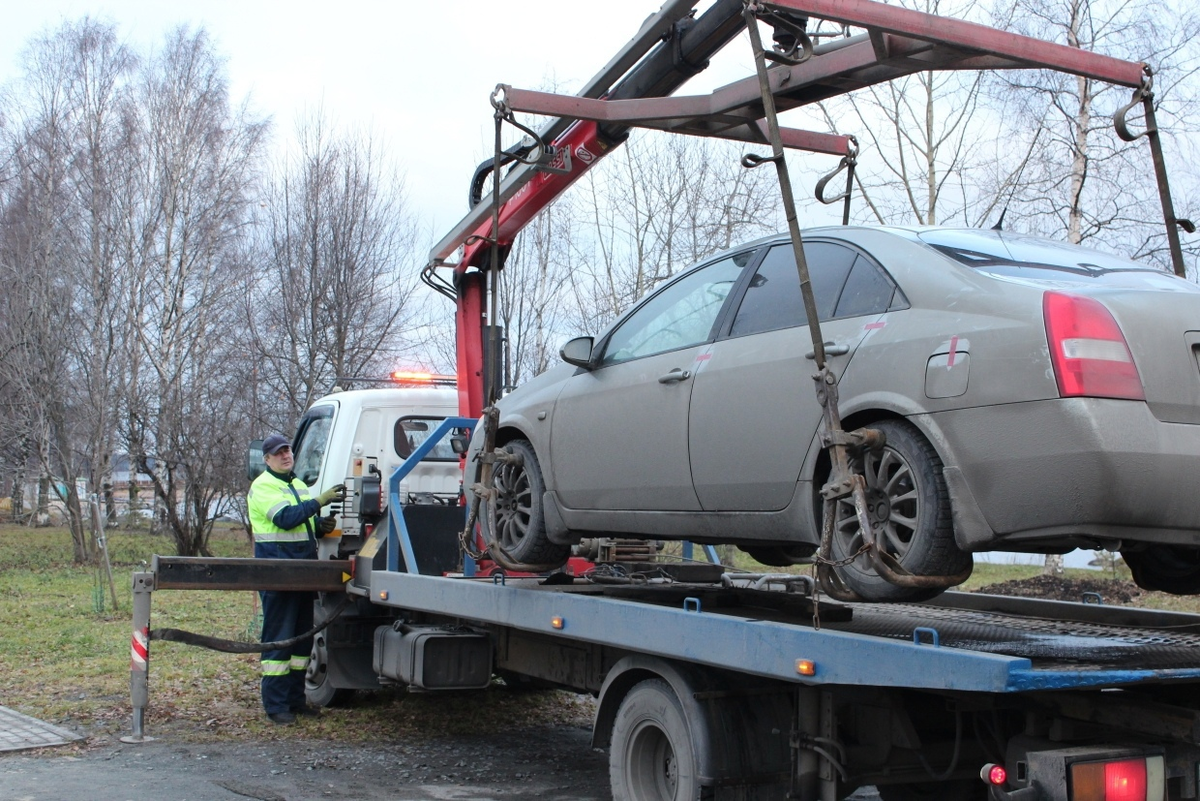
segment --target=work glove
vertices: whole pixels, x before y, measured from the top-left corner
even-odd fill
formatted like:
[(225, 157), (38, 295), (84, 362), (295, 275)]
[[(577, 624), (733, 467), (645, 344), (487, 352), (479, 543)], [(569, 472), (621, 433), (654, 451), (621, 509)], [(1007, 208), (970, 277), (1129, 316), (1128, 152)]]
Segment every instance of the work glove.
[(324, 537), (332, 533), (336, 527), (336, 517), (332, 515), (318, 518), (317, 525), (320, 536)]
[(345, 488), (344, 484), (338, 484), (323, 492), (316, 498), (322, 508), (335, 500), (343, 500), (345, 496)]

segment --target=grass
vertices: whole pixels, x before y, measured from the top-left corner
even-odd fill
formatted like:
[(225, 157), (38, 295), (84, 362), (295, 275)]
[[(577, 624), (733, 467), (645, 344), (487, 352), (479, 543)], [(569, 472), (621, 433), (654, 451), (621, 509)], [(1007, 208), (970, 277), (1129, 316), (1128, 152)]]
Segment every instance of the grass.
[[(119, 605), (114, 611), (106, 580), (101, 583), (96, 567), (72, 565), (69, 533), (64, 529), (36, 529), (0, 524), (0, 618), (6, 622), (0, 634), (0, 704), (88, 736), (92, 744), (107, 742), (130, 731), (131, 574), (147, 566), (153, 554), (173, 554), (172, 541), (143, 531), (110, 531), (107, 540)], [(178, 643), (151, 642), (150, 701), (145, 720), (145, 733), (199, 742), (237, 738), (321, 738), (345, 741), (373, 741), (509, 730), (537, 723), (590, 724), (591, 709), (574, 696), (558, 692), (518, 693), (498, 689), (449, 695), (417, 694), (394, 689), (364, 694), (358, 702), (284, 729), (267, 722), (260, 705), (258, 655), (228, 655)], [(258, 640), (256, 593), (248, 592), (157, 591), (152, 595), (151, 628), (170, 627), (232, 639)], [(210, 544), (216, 556), (252, 556), (246, 533), (226, 527), (214, 533)], [(102, 590), (103, 604), (97, 603), (98, 589)]]
[[(145, 568), (154, 553), (174, 553), (170, 540), (141, 531), (113, 531), (107, 537), (120, 608), (114, 611), (106, 582), (101, 582), (96, 567), (72, 565), (69, 534), (64, 530), (0, 525), (0, 650), (0, 704), (87, 735), (95, 745), (130, 732), (129, 670), (131, 627), (131, 573)], [(258, 656), (225, 654), (179, 644), (155, 641), (151, 644), (150, 701), (145, 720), (146, 734), (199, 742), (247, 737), (268, 739), (319, 738), (346, 742), (399, 741), (406, 738), (510, 731), (534, 724), (589, 725), (592, 710), (587, 702), (564, 692), (517, 693), (497, 688), (472, 693), (420, 694), (392, 690), (361, 694), (356, 703), (282, 729), (265, 720), (260, 704)], [(257, 640), (256, 595), (250, 592), (158, 591), (153, 595), (151, 627), (170, 627), (232, 639)], [(979, 563), (964, 590), (1039, 574), (1038, 566)], [(211, 547), (218, 556), (251, 556), (251, 546), (244, 532), (226, 527), (214, 533)], [(1200, 598), (1148, 593), (1135, 600), (1135, 605), (1200, 613)], [(781, 572), (780, 568), (761, 566), (738, 550), (737, 567), (755, 572)], [(1068, 569), (1067, 576), (1102, 579), (1112, 574)], [(1127, 572), (1118, 571), (1115, 578), (1128, 579)], [(807, 566), (789, 570), (807, 573)]]

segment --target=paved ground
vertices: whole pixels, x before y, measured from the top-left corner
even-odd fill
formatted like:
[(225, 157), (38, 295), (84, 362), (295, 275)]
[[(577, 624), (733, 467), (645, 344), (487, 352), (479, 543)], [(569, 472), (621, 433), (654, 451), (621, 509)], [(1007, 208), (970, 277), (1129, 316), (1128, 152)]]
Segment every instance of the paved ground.
[(61, 745), (81, 739), (79, 735), (67, 730), (19, 713), (6, 707), (0, 706), (0, 751), (13, 751)]
[[(79, 746), (0, 755), (0, 796), (7, 801), (129, 801), (153, 798), (181, 801), (324, 801), (331, 799), (386, 801), (541, 799), (548, 801), (603, 801), (609, 798), (606, 752), (590, 749), (590, 734), (585, 728), (560, 726), (508, 732), (503, 738), (473, 737), (399, 745), (349, 745), (312, 741), (255, 743), (189, 744), (163, 739), (139, 745), (109, 744), (84, 748)], [(855, 801), (879, 801), (872, 789), (854, 794)]]

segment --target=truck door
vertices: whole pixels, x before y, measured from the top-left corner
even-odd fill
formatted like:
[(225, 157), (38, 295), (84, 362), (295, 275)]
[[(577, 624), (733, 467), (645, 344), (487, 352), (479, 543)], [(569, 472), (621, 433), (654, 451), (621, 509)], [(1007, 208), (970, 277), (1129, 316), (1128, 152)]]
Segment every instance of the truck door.
[(749, 257), (731, 256), (689, 272), (657, 292), (618, 325), (603, 344), (604, 354), (598, 367), (569, 378), (556, 403), (551, 434), (555, 486), (564, 505), (576, 509), (649, 510), (687, 511), (700, 509), (693, 487), (688, 457), (688, 410), (697, 356), (711, 339), (731, 290)]
[[(725, 337), (716, 342), (695, 378), (690, 408), (689, 455), (697, 496), (704, 510), (769, 511), (784, 509), (794, 496), (802, 462), (821, 423), (821, 408), (815, 396), (811, 336), (804, 311), (792, 246), (787, 243), (771, 247), (746, 289)], [(888, 309), (896, 290), (884, 272), (864, 256), (843, 244), (814, 241), (804, 245), (825, 342), (829, 367), (840, 377), (872, 323)]]

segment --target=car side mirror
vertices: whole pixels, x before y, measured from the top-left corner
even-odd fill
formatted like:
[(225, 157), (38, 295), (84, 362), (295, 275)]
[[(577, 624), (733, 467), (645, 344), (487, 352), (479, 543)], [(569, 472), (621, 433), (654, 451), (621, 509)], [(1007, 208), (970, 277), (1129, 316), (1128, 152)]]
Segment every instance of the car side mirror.
[(560, 351), (560, 357), (569, 364), (590, 370), (592, 352), (594, 345), (594, 338), (589, 335), (572, 339), (563, 345)]

